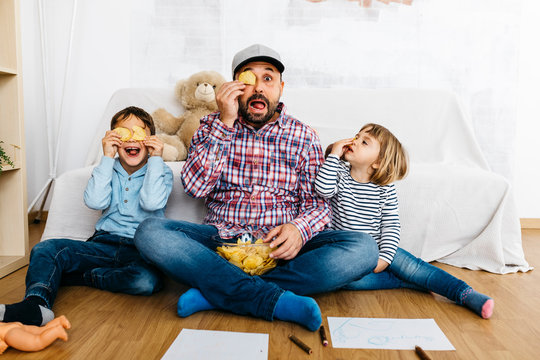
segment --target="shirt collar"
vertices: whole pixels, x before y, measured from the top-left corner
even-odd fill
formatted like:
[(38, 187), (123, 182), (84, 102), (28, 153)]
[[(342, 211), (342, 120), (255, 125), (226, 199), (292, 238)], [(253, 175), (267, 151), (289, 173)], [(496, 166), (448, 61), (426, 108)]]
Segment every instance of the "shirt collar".
[(146, 170), (148, 165), (148, 162), (142, 167), (130, 175), (126, 171), (121, 164), (119, 159), (117, 157), (113, 167), (116, 172), (120, 174), (124, 177), (136, 177), (143, 176), (146, 174)]

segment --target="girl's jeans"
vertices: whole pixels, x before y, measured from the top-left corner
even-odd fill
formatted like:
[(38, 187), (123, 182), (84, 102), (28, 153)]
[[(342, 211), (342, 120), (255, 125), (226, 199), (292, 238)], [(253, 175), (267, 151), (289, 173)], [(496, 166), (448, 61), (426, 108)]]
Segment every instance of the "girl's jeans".
[(199, 289), (205, 297), (213, 306), (239, 314), (248, 314), (269, 320), (273, 319), (276, 302), (285, 290), (289, 290), (299, 295), (304, 295), (336, 290), (372, 271), (377, 264), (378, 250), (375, 242), (369, 235), (358, 232), (326, 230), (318, 234), (306, 243), (294, 259), (285, 261), (269, 272), (261, 276), (251, 276), (218, 255), (215, 250), (222, 240), (214, 226), (159, 218), (150, 218), (142, 222), (135, 233), (134, 241), (142, 256), (172, 278), (177, 281)]
[(133, 239), (119, 236), (102, 231), (97, 231), (91, 238), (86, 241), (63, 239), (52, 239), (41, 242), (34, 246), (31, 252), (29, 266), (26, 278), (26, 291), (25, 298), (31, 296), (37, 296), (45, 300), (49, 308), (52, 307), (60, 285), (85, 285), (108, 291), (142, 295), (149, 295), (159, 290), (163, 284), (159, 271), (144, 261), (133, 244)]
[(461, 304), (461, 295), (470, 287), (463, 281), (456, 278), (447, 272), (417, 258), (405, 250), (398, 248), (393, 261), (384, 272), (376, 273), (371, 273), (358, 280), (351, 283), (343, 288), (347, 290), (371, 290), (401, 288), (411, 288), (424, 291), (431, 291), (444, 296), (451, 300)]

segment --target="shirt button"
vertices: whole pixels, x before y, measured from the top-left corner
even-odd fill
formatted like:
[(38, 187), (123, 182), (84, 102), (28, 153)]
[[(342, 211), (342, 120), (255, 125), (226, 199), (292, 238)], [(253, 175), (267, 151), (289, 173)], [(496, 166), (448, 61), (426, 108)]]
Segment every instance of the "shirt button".
[(128, 201), (129, 200), (124, 200), (124, 203), (127, 203)]
[(129, 188), (127, 187), (126, 186), (125, 191), (129, 191)]
[(255, 196), (253, 196), (252, 195), (251, 200), (255, 200)]
[(129, 176), (128, 181), (131, 181), (131, 177), (130, 178)]
[(257, 160), (254, 160), (253, 164), (256, 165), (257, 165)]

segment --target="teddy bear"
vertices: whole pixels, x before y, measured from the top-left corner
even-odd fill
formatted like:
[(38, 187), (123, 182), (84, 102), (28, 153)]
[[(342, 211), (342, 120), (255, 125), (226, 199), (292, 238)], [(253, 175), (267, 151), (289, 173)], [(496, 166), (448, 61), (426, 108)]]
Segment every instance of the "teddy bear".
[(162, 156), (165, 161), (181, 161), (187, 159), (187, 154), (192, 138), (199, 126), (202, 117), (218, 110), (215, 95), (220, 86), (226, 81), (222, 75), (214, 71), (201, 71), (190, 76), (189, 78), (178, 81), (175, 87), (175, 97), (183, 106), (185, 110), (179, 117), (175, 117), (166, 110), (162, 108), (158, 109), (152, 114), (156, 128), (156, 134), (164, 143), (164, 147)]

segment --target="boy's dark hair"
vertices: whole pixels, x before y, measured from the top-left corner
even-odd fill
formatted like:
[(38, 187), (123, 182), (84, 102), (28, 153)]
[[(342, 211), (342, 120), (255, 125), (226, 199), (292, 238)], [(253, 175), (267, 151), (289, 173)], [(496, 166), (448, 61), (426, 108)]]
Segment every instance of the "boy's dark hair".
[(149, 113), (142, 109), (134, 106), (130, 106), (116, 113), (112, 118), (110, 126), (111, 130), (115, 128), (118, 123), (126, 119), (132, 115), (136, 117), (142, 121), (150, 130), (151, 135), (155, 135), (155, 127), (153, 119)]

